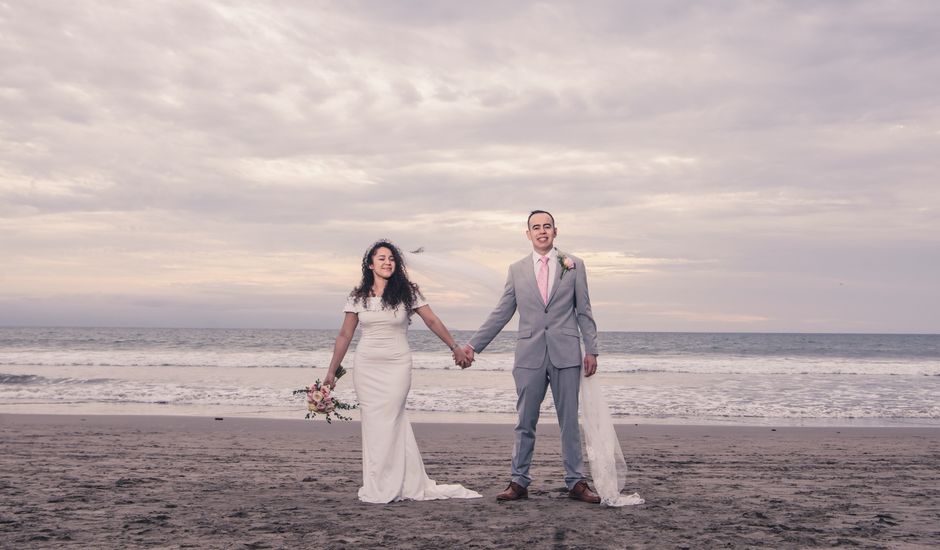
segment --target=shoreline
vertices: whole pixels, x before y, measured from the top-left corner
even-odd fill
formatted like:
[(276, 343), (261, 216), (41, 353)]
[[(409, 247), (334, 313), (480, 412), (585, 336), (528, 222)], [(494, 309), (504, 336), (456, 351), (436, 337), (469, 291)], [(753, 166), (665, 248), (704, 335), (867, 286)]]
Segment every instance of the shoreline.
[(613, 509), (571, 501), (565, 493), (557, 425), (540, 425), (528, 501), (497, 503), (493, 497), (507, 484), (513, 427), (502, 424), (413, 423), (428, 475), (440, 483), (460, 483), (485, 495), (482, 499), (364, 505), (355, 496), (361, 481), (360, 424), (282, 419), (117, 415), (38, 415), (0, 414), (0, 430), (5, 452), (0, 455), (0, 547), (60, 548), (222, 547), (275, 548), (517, 548), (712, 548), (716, 547), (805, 548), (810, 547), (927, 548), (940, 539), (940, 428), (792, 427), (658, 425), (616, 426), (629, 470), (624, 494), (638, 491), (647, 504)]
[[(133, 414), (48, 414), (0, 412), (0, 427), (52, 426), (65, 428), (86, 425), (98, 425), (118, 428), (179, 429), (197, 432), (211, 432), (236, 430), (245, 434), (281, 433), (326, 435), (330, 437), (358, 435), (361, 429), (359, 420), (345, 421), (334, 420), (332, 425), (321, 419), (240, 417), (236, 416)], [(940, 437), (940, 426), (816, 426), (671, 423), (615, 423), (614, 428), (624, 447), (626, 438), (636, 435), (667, 437), (682, 437), (706, 433), (758, 437), (785, 437), (796, 433), (801, 437), (833, 436), (837, 435), (891, 437)], [(511, 447), (513, 424), (502, 422), (476, 422), (424, 421), (416, 419), (408, 415), (415, 432), (422, 432), (435, 436), (460, 432), (496, 434), (503, 434)], [(538, 424), (538, 436), (558, 437), (559, 431), (557, 423), (540, 420)]]
[[(0, 403), (0, 415), (77, 416), (139, 416), (192, 417), (196, 418), (215, 417), (249, 419), (312, 421), (304, 419), (305, 411), (299, 407), (287, 409), (256, 409), (247, 406), (241, 410), (230, 407), (213, 407), (158, 404), (141, 404), (121, 405), (107, 404), (83, 405), (82, 410), (75, 411), (75, 404), (50, 403)], [(704, 426), (789, 428), (799, 427), (814, 428), (911, 428), (940, 429), (940, 421), (930, 418), (772, 418), (681, 418), (677, 417), (655, 418), (632, 416), (613, 416), (614, 426), (648, 425), (653, 426)], [(414, 423), (471, 425), (482, 424), (515, 425), (517, 415), (508, 413), (480, 413), (408, 410), (409, 419)], [(538, 426), (548, 425), (557, 426), (557, 420), (553, 410), (543, 410)], [(358, 421), (358, 411), (346, 411), (353, 417), (353, 421)], [(311, 422), (325, 422), (321, 418)]]
[[(277, 418), (168, 414), (61, 414), (0, 412), (0, 426), (79, 426), (84, 424), (116, 426), (145, 426), (151, 428), (179, 428), (212, 431), (225, 425), (238, 425), (240, 430), (246, 433), (264, 433), (272, 430), (284, 433), (312, 433), (335, 432), (343, 435), (358, 434), (361, 429), (359, 420), (345, 421), (334, 420), (332, 425), (321, 419), (312, 420), (301, 418)], [(749, 434), (747, 435), (796, 433), (815, 434), (874, 434), (885, 436), (895, 431), (902, 432), (906, 435), (940, 436), (940, 426), (821, 426), (712, 424), (706, 423), (615, 423), (614, 428), (620, 438), (634, 433), (653, 434), (663, 436), (705, 432)], [(475, 422), (427, 421), (416, 419), (409, 411), (409, 418), (416, 431), (421, 430), (434, 434), (461, 431), (495, 430), (506, 434), (511, 443), (513, 424), (504, 422)], [(558, 422), (548, 422), (540, 419), (538, 435), (559, 435)]]

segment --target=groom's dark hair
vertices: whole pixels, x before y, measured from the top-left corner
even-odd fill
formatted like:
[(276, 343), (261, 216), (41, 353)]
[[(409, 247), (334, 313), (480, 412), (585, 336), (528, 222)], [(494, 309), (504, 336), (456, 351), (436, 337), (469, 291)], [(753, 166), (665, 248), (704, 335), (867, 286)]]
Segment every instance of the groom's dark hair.
[(553, 216), (550, 212), (543, 210), (534, 210), (530, 212), (530, 213), (527, 219), (527, 230), (532, 216), (543, 213), (549, 215), (552, 221), (552, 225), (555, 226), (555, 221)]

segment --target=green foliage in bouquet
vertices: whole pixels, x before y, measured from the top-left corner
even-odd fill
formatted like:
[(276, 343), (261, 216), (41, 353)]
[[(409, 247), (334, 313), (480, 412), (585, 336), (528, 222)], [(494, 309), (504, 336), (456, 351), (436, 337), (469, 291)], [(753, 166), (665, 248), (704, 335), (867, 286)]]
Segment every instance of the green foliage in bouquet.
[[(305, 419), (313, 419), (322, 414), (328, 423), (332, 423), (333, 417), (347, 422), (353, 418), (339, 413), (340, 410), (346, 411), (356, 409), (358, 405), (344, 402), (334, 397), (331, 387), (321, 385), (321, 381), (318, 379), (311, 387), (292, 391), (294, 395), (304, 394), (306, 398), (308, 409)], [(348, 371), (340, 364), (334, 376), (337, 381)]]

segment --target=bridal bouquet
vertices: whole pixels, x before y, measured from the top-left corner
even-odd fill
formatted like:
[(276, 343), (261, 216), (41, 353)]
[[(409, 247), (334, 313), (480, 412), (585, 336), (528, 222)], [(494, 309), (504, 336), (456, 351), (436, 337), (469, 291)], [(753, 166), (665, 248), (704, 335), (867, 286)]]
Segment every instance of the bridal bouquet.
[[(321, 385), (321, 381), (319, 379), (308, 388), (301, 389), (292, 391), (294, 395), (305, 394), (307, 402), (308, 412), (304, 418), (313, 419), (319, 414), (324, 415), (327, 422), (331, 424), (333, 415), (338, 419), (346, 421), (351, 420), (351, 417), (340, 414), (338, 410), (351, 410), (357, 408), (357, 405), (344, 402), (338, 399), (334, 396), (330, 387)], [(340, 365), (335, 374), (335, 379), (339, 380), (347, 371)]]

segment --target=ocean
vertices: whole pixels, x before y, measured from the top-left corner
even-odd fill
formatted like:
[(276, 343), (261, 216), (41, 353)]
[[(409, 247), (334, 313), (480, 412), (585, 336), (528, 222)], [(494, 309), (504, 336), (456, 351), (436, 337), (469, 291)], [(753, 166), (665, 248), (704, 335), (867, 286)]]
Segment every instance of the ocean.
[[(940, 335), (692, 333), (601, 332), (600, 336), (599, 376), (616, 422), (631, 423), (888, 426), (940, 426)], [(326, 374), (336, 330), (296, 330), (105, 328), (0, 328), (0, 413), (115, 414), (176, 414), (303, 419), (306, 404), (292, 393)], [(467, 371), (453, 366), (448, 350), (431, 332), (413, 329), (409, 335), (414, 355), (413, 387), (408, 400), (409, 413), (415, 421), (512, 422), (516, 399), (511, 373), (515, 332), (504, 331)], [(351, 378), (340, 381), (337, 394), (345, 400), (356, 401)], [(543, 422), (555, 419), (550, 395), (543, 405)], [(455, 339), (465, 342), (472, 333), (455, 330)], [(355, 340), (344, 363), (351, 366)]]

